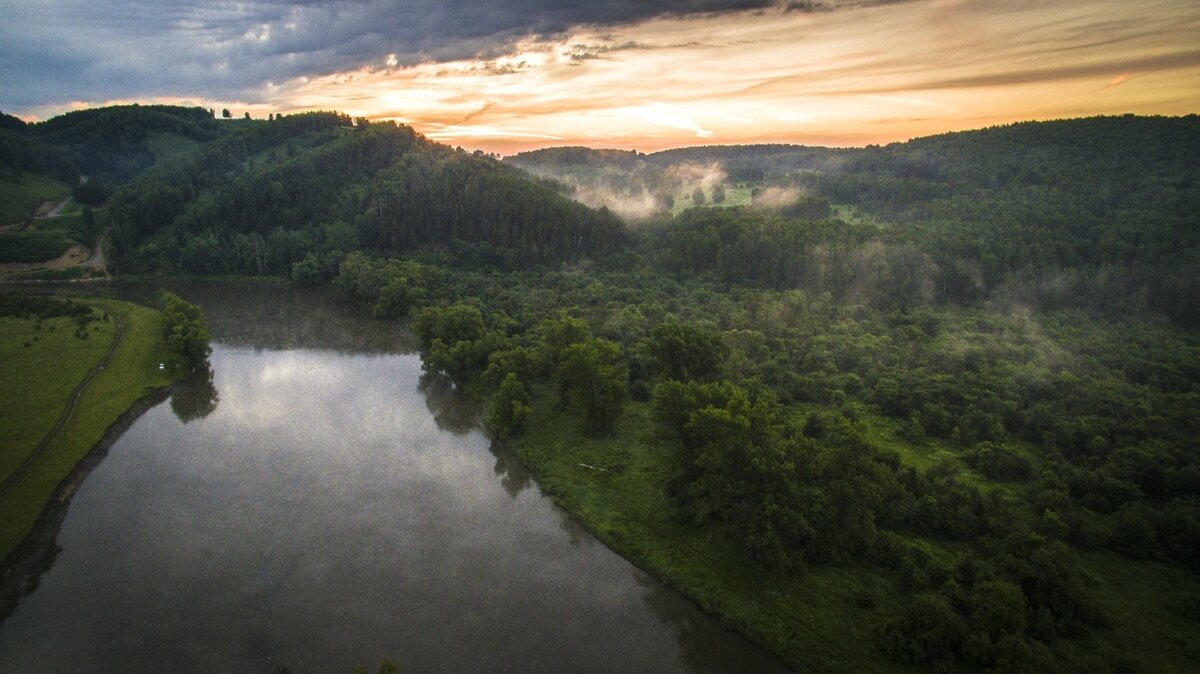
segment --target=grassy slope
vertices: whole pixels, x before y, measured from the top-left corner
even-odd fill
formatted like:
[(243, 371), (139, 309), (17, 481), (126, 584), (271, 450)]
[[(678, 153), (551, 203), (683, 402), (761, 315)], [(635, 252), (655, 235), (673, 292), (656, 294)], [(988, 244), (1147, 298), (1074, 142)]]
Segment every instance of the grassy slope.
[[(706, 199), (702, 207), (721, 207), (744, 206), (751, 204), (751, 194), (753, 187), (745, 185), (737, 185), (725, 182), (726, 198), (721, 204), (714, 203), (711, 199), (711, 189), (704, 189)], [(683, 211), (694, 206), (691, 196), (694, 189), (697, 185), (684, 186), (681, 192), (674, 195), (674, 205), (672, 209), (672, 215), (677, 215)]]
[[(671, 459), (666, 448), (651, 439), (654, 425), (648, 403), (629, 402), (612, 436), (600, 440), (585, 433), (578, 419), (557, 413), (548, 389), (536, 391), (534, 411), (525, 434), (512, 442), (514, 450), (536, 474), (542, 487), (611, 548), (680, 590), (726, 623), (780, 656), (785, 663), (800, 671), (886, 672), (911, 670), (888, 660), (871, 647), (894, 605), (888, 605), (893, 589), (854, 568), (821, 566), (790, 576), (771, 573), (751, 564), (737, 547), (712, 528), (698, 528), (675, 518), (676, 508), (663, 488), (671, 478)], [(1182, 569), (1155, 562), (1136, 562), (1108, 553), (1088, 553), (1082, 558), (1112, 625), (1081, 641), (1060, 640), (1055, 647), (1077, 656), (1115, 647), (1147, 671), (1186, 671), (1191, 663), (1185, 652), (1193, 625), (1169, 605), (1187, 579)], [(897, 449), (908, 463), (926, 467), (946, 449), (934, 441), (919, 447), (898, 439), (887, 420), (865, 414), (860, 427), (872, 442)], [(879, 603), (875, 608), (862, 608), (855, 599), (866, 596)], [(944, 552), (936, 542), (917, 540), (933, 554)], [(967, 481), (985, 483), (978, 475), (967, 472)], [(592, 470), (580, 463), (608, 470)]]
[(70, 195), (70, 189), (66, 184), (47, 177), (24, 173), (20, 183), (0, 179), (0, 226), (28, 219), (43, 201), (60, 201)]
[(52, 426), (66, 403), (69, 395), (93, 364), (103, 356), (112, 341), (115, 325), (111, 322), (94, 322), (89, 325), (88, 339), (82, 340), (75, 336), (76, 323), (73, 318), (64, 317), (41, 320), (0, 317), (0, 361), (6, 365), (0, 372), (0, 418), (6, 431), (6, 441), (0, 448), (0, 478), (7, 477)]
[[(92, 382), (83, 395), (67, 426), (42, 457), (10, 493), (0, 499), (0, 558), (5, 557), (27, 535), (57, 485), (102, 437), (106, 429), (137, 400), (153, 390), (169, 383), (169, 379), (157, 369), (161, 354), (159, 317), (155, 311), (128, 303), (101, 299), (87, 299), (89, 305), (122, 317), (126, 325), (125, 336), (111, 363)], [(29, 323), (27, 335), (32, 336), (32, 321), (5, 320), (5, 330), (0, 341), (0, 352), (3, 356), (5, 383), (0, 391), (0, 427), (14, 428), (14, 402), (26, 398), (50, 399), (51, 403), (38, 411), (38, 426), (48, 430), (62, 410), (67, 394), (109, 346), (114, 327), (112, 323), (102, 323), (100, 330), (85, 341), (76, 340), (70, 328), (59, 328), (56, 332), (68, 331), (68, 338), (83, 347), (72, 345), (59, 351), (52, 367), (39, 360), (44, 372), (53, 373), (53, 378), (23, 378), (10, 385), (7, 380), (15, 366), (30, 369), (24, 361), (24, 340), (16, 323)], [(6, 466), (13, 467), (7, 453), (24, 457), (41, 436), (36, 430), (26, 430), (23, 436), (25, 445), (6, 445)], [(73, 379), (57, 371), (66, 369), (79, 375)], [(54, 393), (42, 393), (42, 387), (53, 388)]]
[[(585, 433), (577, 420), (559, 415), (546, 391), (539, 391), (527, 432), (513, 443), (514, 450), (536, 472), (541, 486), (613, 549), (675, 587), (730, 625), (781, 656), (785, 663), (802, 671), (888, 672), (905, 670), (863, 646), (870, 643), (883, 617), (879, 611), (859, 608), (852, 601), (869, 581), (855, 569), (815, 568), (793, 577), (769, 573), (753, 565), (727, 538), (711, 529), (679, 522), (664, 486), (670, 479), (671, 461), (663, 447), (648, 440), (654, 426), (648, 403), (629, 403), (612, 436), (600, 440)], [(608, 470), (600, 471), (582, 467), (582, 463)]]
[(1084, 553), (1082, 567), (1095, 584), (1094, 590), (1110, 622), (1110, 629), (1078, 645), (1082, 652), (1105, 648), (1105, 638), (1121, 634), (1117, 651), (1146, 672), (1179, 672), (1196, 671), (1196, 660), (1188, 658), (1188, 648), (1193, 649), (1193, 657), (1200, 652), (1200, 635), (1196, 630), (1196, 624), (1183, 616), (1175, 604), (1181, 591), (1194, 588), (1195, 582), (1182, 567), (1151, 561), (1134, 561), (1110, 552), (1096, 552)]
[(154, 155), (156, 164), (187, 154), (200, 145), (198, 141), (182, 136), (170, 133), (155, 133), (146, 138), (146, 143)]

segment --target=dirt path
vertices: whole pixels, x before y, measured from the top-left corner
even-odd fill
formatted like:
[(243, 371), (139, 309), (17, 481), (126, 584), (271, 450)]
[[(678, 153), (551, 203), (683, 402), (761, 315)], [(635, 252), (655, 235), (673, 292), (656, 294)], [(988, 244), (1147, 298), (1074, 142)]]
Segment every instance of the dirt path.
[(108, 365), (120, 344), (123, 337), (125, 324), (117, 315), (109, 313), (115, 322), (116, 328), (112, 343), (104, 357), (92, 367), (84, 378), (73, 391), (63, 411), (54, 425), (24, 460), (0, 485), (0, 498), (4, 497), (29, 470), (52, 442), (59, 436), (71, 417), (81, 396), (93, 379)]
[(73, 202), (73, 197), (68, 197), (63, 201), (61, 202), (45, 215), (45, 217), (52, 218), (59, 217), (64, 209)]
[(104, 232), (100, 233), (96, 240), (95, 245), (89, 258), (78, 264), (82, 267), (99, 270), (106, 273), (105, 241), (108, 234), (107, 228)]
[[(80, 245), (73, 245), (58, 257), (45, 262), (31, 263), (0, 263), (0, 278), (35, 271), (64, 269), (78, 266), (82, 268), (93, 270), (92, 278), (107, 276), (106, 257), (104, 247), (111, 225), (98, 236), (91, 252), (87, 247)], [(63, 210), (73, 202), (73, 198), (69, 197), (56, 205), (47, 201), (39, 208), (36, 217), (43, 218), (53, 218), (60, 217)], [(0, 232), (10, 229), (21, 230), (26, 229), (34, 220), (30, 220), (0, 227)]]

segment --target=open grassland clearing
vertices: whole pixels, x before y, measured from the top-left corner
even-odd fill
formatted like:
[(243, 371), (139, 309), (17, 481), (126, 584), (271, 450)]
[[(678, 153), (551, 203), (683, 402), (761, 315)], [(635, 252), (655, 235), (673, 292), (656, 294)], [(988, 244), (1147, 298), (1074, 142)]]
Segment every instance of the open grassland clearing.
[(8, 492), (0, 495), (0, 559), (6, 556), (28, 534), (57, 485), (102, 437), (107, 428), (137, 400), (170, 382), (157, 365), (163, 360), (159, 312), (125, 302), (90, 298), (85, 301), (95, 317), (111, 316), (90, 322), (77, 334), (77, 319), (68, 317), (48, 319), (0, 317), (0, 356), (6, 364), (0, 378), (0, 426), (14, 430), (0, 455), (5, 478), (23, 461), (60, 416), (73, 389), (110, 348), (117, 318), (125, 324), (124, 335), (111, 360), (86, 387), (64, 428)]
[(15, 179), (7, 178), (0, 179), (0, 225), (7, 225), (21, 222), (31, 217), (44, 202), (58, 202), (66, 198), (70, 193), (70, 188), (64, 183), (47, 177), (21, 172)]

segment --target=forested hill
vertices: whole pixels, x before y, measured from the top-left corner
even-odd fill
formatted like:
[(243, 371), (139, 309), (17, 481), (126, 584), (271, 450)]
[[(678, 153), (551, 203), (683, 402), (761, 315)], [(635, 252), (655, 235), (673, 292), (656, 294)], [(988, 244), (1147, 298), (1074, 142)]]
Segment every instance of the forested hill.
[(197, 273), (289, 274), (298, 261), (316, 275), (333, 277), (344, 254), (358, 249), (394, 253), (418, 249), (452, 250), (468, 259), (500, 264), (558, 262), (601, 255), (623, 241), (623, 226), (613, 215), (577, 204), (523, 173), (478, 152), (473, 154), (428, 141), (409, 128), (391, 123), (372, 124), (333, 113), (306, 113), (255, 123), (145, 173), (116, 193), (110, 202), (118, 266), (125, 271), (180, 270)]
[[(1192, 300), (1200, 291), (1200, 116), (1174, 118), (1124, 116), (1027, 123), (936, 136), (880, 147), (837, 149), (779, 145), (686, 148), (647, 155), (570, 148), (524, 153), (506, 160), (529, 170), (570, 184), (579, 198), (593, 205), (645, 204), (643, 217), (670, 212), (667, 247), (678, 269), (717, 272), (728, 281), (822, 290), (830, 286), (810, 280), (839, 265), (839, 247), (877, 245), (865, 266), (846, 263), (833, 273), (864, 279), (889, 302), (906, 287), (914, 292), (904, 301), (922, 303), (932, 293), (941, 299), (967, 304), (999, 296), (1019, 299), (1035, 308), (1075, 306), (1096, 310), (1126, 311), (1147, 308), (1166, 314), (1181, 325), (1200, 325), (1200, 313)], [(801, 223), (831, 217), (840, 222), (820, 229)], [(712, 210), (711, 206), (757, 206), (746, 211)], [(875, 284), (868, 282), (889, 268), (898, 273)], [(707, 207), (682, 215), (683, 206)]]
[(100, 202), (113, 187), (128, 180), (153, 165), (157, 160), (217, 137), (223, 130), (207, 109), (160, 105), (135, 105), (73, 111), (36, 124), (27, 124), (15, 117), (4, 115), (0, 128), (0, 179), (19, 179), (22, 172), (47, 176), (71, 185), (77, 185), (84, 176), (100, 193), (95, 199)]

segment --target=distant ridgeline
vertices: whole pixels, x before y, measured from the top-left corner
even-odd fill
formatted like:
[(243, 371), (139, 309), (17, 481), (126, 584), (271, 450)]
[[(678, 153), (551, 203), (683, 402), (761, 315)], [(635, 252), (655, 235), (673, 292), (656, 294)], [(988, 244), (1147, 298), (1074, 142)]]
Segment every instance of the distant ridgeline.
[[(1183, 326), (1200, 324), (1200, 238), (1200, 116), (1178, 118), (1112, 117), (1028, 123), (930, 137), (881, 147), (842, 149), (778, 145), (694, 147), (645, 155), (626, 151), (553, 148), (519, 154), (505, 161), (565, 184), (585, 203), (614, 207), (634, 198), (658, 204), (659, 212), (694, 196), (698, 205), (723, 205), (726, 209), (692, 209), (662, 222), (658, 243), (668, 267), (677, 271), (712, 273), (726, 282), (833, 293), (835, 298), (877, 305), (973, 304), (993, 297), (1018, 301), (1032, 308), (1079, 308), (1120, 313), (1143, 309), (1165, 313)], [(729, 205), (755, 205), (754, 209), (729, 209)]]
[(111, 190), (111, 186), (124, 182), (153, 165), (163, 150), (163, 144), (173, 142), (189, 145), (210, 140), (220, 135), (220, 126), (207, 109), (157, 105), (129, 105), (70, 112), (40, 123), (28, 124), (15, 117), (0, 114), (0, 179), (13, 177), (23, 171), (48, 176), (72, 185), (78, 183), (81, 176), (86, 176), (89, 183)]
[[(169, 272), (298, 275), (309, 281), (332, 279), (350, 252), (386, 255), (433, 252), (467, 264), (509, 268), (598, 258), (634, 242), (662, 270), (762, 288), (797, 289), (873, 306), (973, 305), (995, 299), (1036, 309), (1077, 308), (1116, 315), (1145, 310), (1165, 314), (1181, 326), (1200, 322), (1200, 207), (1200, 118), (1107, 117), (1021, 124), (936, 136), (880, 147), (841, 149), (781, 145), (692, 147), (655, 153), (564, 147), (521, 153), (502, 162), (428, 141), (408, 127), (319, 112), (256, 120), (219, 120), (207, 109), (135, 105), (76, 111), (34, 125), (0, 114), (0, 185), (45, 175), (74, 187), (77, 200), (97, 206), (109, 199), (104, 223), (114, 224), (110, 268), (119, 272)], [(640, 225), (629, 233), (607, 208)]]

